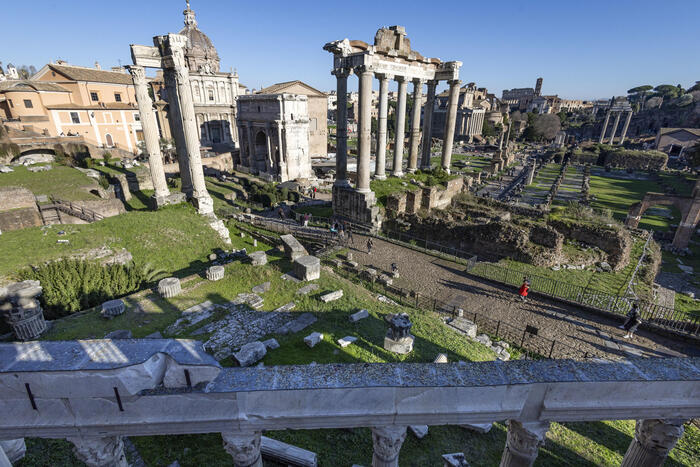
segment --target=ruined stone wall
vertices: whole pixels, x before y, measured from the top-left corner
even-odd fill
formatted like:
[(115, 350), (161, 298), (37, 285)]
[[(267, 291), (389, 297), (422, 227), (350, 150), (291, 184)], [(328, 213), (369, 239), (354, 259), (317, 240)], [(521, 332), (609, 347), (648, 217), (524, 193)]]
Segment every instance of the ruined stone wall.
[(432, 186), (413, 191), (392, 194), (387, 197), (387, 202), (386, 209), (396, 214), (407, 213), (416, 213), (420, 209), (430, 210), (431, 209), (443, 209), (451, 205), (453, 198), (471, 185), (473, 180), (471, 177), (459, 177), (448, 181), (446, 187), (439, 185)]
[(545, 247), (557, 249), (559, 252), (563, 248), (564, 236), (551, 227), (547, 226), (542, 226), (536, 225), (531, 228), (530, 233), (530, 240), (534, 243)]
[(35, 200), (33, 193), (28, 189), (21, 187), (2, 187), (0, 190), (0, 231), (7, 231), (42, 225), (42, 221)]
[(36, 207), (35, 197), (31, 191), (25, 188), (21, 187), (7, 186), (9, 187), (0, 187), (0, 211), (4, 211), (21, 208)]
[(597, 225), (591, 225), (583, 223), (577, 223), (569, 221), (553, 220), (548, 224), (566, 237), (597, 247), (604, 251), (608, 256), (608, 262), (614, 271), (619, 271), (628, 265), (630, 260), (630, 255), (633, 243), (632, 237), (626, 230)]

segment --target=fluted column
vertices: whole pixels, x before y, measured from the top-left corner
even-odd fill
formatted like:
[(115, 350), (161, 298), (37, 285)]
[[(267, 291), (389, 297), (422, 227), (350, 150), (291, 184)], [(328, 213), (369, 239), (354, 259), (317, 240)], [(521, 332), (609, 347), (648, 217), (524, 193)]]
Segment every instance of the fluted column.
[(604, 140), (608, 125), (610, 116), (610, 111), (608, 111), (605, 118), (601, 132), (599, 140), (599, 144), (602, 144)]
[(371, 111), (373, 70), (366, 66), (362, 66), (355, 69), (355, 73), (359, 76), (359, 101), (358, 146), (357, 183), (356, 187), (359, 192), (370, 192), (370, 169), (371, 147)]
[(432, 121), (436, 89), (438, 82), (437, 80), (431, 80), (427, 82), (428, 89), (427, 96), (424, 108), (423, 119), (423, 129), (422, 133), (423, 137), (422, 149), (421, 168), (423, 170), (430, 170), (431, 166), (431, 152), (432, 130)]
[(623, 128), (619, 143), (619, 146), (623, 144), (626, 137), (626, 133), (627, 133), (632, 116), (632, 111), (628, 111), (627, 114), (625, 122)]
[(187, 149), (184, 135), (183, 124), (178, 101), (178, 89), (176, 84), (175, 73), (173, 69), (163, 69), (164, 82), (166, 89), (166, 96), (168, 104), (168, 115), (176, 147), (181, 180), (181, 191), (187, 195), (188, 199), (192, 197), (193, 190), (192, 179)]
[(228, 432), (222, 433), (224, 448), (228, 454), (232, 456), (235, 467), (263, 467), (260, 449), (261, 441), (261, 432), (256, 431), (247, 433), (241, 432)]
[(611, 135), (610, 136), (609, 144), (612, 145), (614, 144), (614, 140), (619, 123), (621, 114), (622, 113), (618, 111), (617, 113), (616, 111), (616, 116), (614, 122)]
[(441, 165), (443, 169), (450, 173), (451, 160), (454, 138), (455, 127), (459, 92), (460, 80), (451, 80), (447, 82), (450, 85), (448, 103), (446, 114), (446, 118), (443, 144)]
[(395, 140), (392, 175), (399, 177), (403, 176), (403, 171), (402, 167), (403, 163), (403, 157), (405, 134), (405, 121), (406, 109), (407, 87), (406, 77), (398, 76), (395, 78), (398, 83), (398, 97), (396, 111)]
[(149, 95), (144, 68), (140, 66), (131, 66), (128, 67), (132, 77), (143, 132), (146, 151), (148, 153), (150, 173), (155, 191), (155, 198), (165, 198), (170, 194), (167, 186), (160, 147), (158, 127), (152, 101)]
[(418, 167), (418, 158), (420, 139), (420, 122), (422, 103), (422, 89), (424, 81), (419, 79), (415, 79), (412, 81), (413, 85), (413, 101), (409, 153), (409, 161), (407, 171), (411, 173), (415, 172)]
[(388, 86), (390, 77), (385, 74), (376, 74), (380, 84), (379, 95), (378, 120), (377, 143), (377, 149), (375, 165), (375, 173), (374, 178), (381, 180), (387, 179), (385, 171), (386, 165), (387, 128), (388, 102)]
[(515, 420), (508, 420), (508, 426), (507, 439), (500, 465), (500, 467), (528, 467), (532, 466), (537, 456), (539, 447), (543, 444), (549, 427), (549, 422), (541, 422), (521, 423)]
[(372, 467), (399, 467), (399, 453), (402, 445), (406, 437), (406, 426), (387, 426), (383, 427), (372, 427), (373, 447), (373, 454)]
[(630, 444), (621, 463), (621, 467), (662, 467), (668, 455), (682, 435), (684, 431), (683, 420), (669, 420), (649, 419), (647, 420), (637, 420), (635, 430), (635, 435), (633, 440)]
[(347, 173), (347, 78), (352, 70), (345, 68), (337, 68), (332, 73), (337, 77), (337, 100), (336, 104), (337, 108), (336, 127), (336, 177), (335, 184), (338, 185), (348, 186)]
[(124, 452), (124, 446), (121, 437), (117, 436), (100, 437), (84, 436), (78, 437), (67, 438), (68, 441), (74, 444), (74, 453), (78, 459), (90, 467), (129, 467)]

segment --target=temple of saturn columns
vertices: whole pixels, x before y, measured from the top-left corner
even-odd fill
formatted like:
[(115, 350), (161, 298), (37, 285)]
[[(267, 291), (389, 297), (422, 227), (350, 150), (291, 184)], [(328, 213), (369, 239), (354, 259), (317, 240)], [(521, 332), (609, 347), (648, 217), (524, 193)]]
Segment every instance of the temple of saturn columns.
[(0, 466), (10, 465), (7, 459), (17, 460), (24, 454), (24, 437), (64, 438), (73, 443), (76, 456), (89, 466), (127, 466), (122, 437), (221, 432), (223, 448), (232, 456), (235, 467), (261, 466), (261, 433), (268, 430), (372, 427), (373, 467), (395, 467), (401, 464), (400, 451), (409, 425), (471, 425), (507, 420), (508, 431), (500, 465), (504, 467), (532, 466), (552, 421), (637, 420), (635, 435), (621, 462), (624, 467), (660, 467), (683, 433), (683, 422), (700, 416), (700, 358), (642, 358), (618, 362), (595, 360), (555, 360), (495, 362), (288, 365), (268, 367), (222, 367), (197, 341), (170, 339), (99, 340), (0, 343)]
[[(390, 79), (398, 82), (398, 100), (396, 110), (396, 135), (392, 168), (392, 176), (402, 176), (405, 138), (407, 88), (410, 81), (413, 86), (413, 111), (411, 121), (407, 171), (414, 172), (419, 168), (430, 169), (430, 131), (436, 91), (439, 81), (446, 80), (449, 85), (449, 99), (446, 119), (441, 164), (449, 172), (453, 145), (460, 83), (459, 78), (460, 61), (443, 62), (436, 58), (426, 58), (412, 49), (404, 28), (399, 26), (378, 29), (372, 46), (362, 41), (345, 39), (327, 43), (323, 48), (334, 55), (333, 75), (337, 77), (337, 128), (336, 179), (333, 191), (333, 210), (335, 215), (357, 222), (377, 226), (380, 222), (376, 198), (370, 187), (372, 79), (376, 76), (379, 82), (377, 147), (374, 178), (386, 179), (387, 116), (388, 112), (388, 87)], [(347, 170), (347, 78), (354, 73), (359, 79), (358, 165), (355, 189), (350, 186)], [(426, 83), (428, 90), (421, 132), (421, 104), (423, 100), (423, 87)], [(421, 149), (421, 133), (425, 135)]]
[(605, 142), (605, 138), (609, 122), (611, 115), (615, 115), (612, 131), (609, 136), (608, 144), (613, 145), (622, 114), (626, 114), (624, 125), (618, 141), (619, 146), (623, 144), (627, 133), (632, 116), (633, 111), (628, 101), (625, 99), (623, 100), (614, 100), (611, 106), (608, 110), (604, 121), (599, 140), (601, 144)]

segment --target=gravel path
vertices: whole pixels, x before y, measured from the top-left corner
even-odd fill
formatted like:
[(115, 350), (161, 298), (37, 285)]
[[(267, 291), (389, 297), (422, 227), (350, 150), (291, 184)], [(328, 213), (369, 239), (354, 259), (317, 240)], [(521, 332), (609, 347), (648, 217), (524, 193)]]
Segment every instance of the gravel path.
[(470, 311), (477, 311), (493, 319), (511, 323), (521, 328), (527, 325), (538, 327), (540, 336), (559, 341), (582, 351), (614, 358), (633, 356), (660, 357), (689, 355), (700, 356), (700, 348), (680, 340), (675, 340), (641, 330), (631, 342), (622, 338), (624, 331), (617, 328), (622, 322), (583, 310), (575, 306), (548, 299), (532, 296), (525, 304), (519, 301), (515, 288), (497, 285), (465, 274), (463, 265), (447, 261), (390, 243), (375, 238), (372, 254), (368, 256), (366, 246), (367, 238), (355, 233), (354, 243), (351, 247), (354, 261), (381, 271), (389, 271), (393, 262), (397, 263), (401, 277), (393, 282), (396, 286), (417, 290), (421, 295), (434, 297), (464, 309), (468, 318)]

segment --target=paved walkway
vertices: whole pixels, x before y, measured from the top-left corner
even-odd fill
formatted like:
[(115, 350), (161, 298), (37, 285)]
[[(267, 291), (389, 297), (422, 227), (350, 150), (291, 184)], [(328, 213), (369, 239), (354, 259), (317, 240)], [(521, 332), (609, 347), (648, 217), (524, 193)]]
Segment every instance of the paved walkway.
[(393, 262), (397, 263), (401, 277), (393, 283), (397, 286), (416, 290), (422, 295), (434, 297), (462, 308), (467, 312), (476, 311), (496, 320), (512, 323), (520, 327), (531, 325), (539, 328), (539, 335), (562, 342), (581, 351), (616, 358), (632, 356), (661, 357), (691, 355), (700, 357), (700, 347), (678, 340), (668, 338), (646, 331), (640, 331), (632, 341), (621, 339), (625, 332), (618, 328), (621, 322), (583, 310), (578, 307), (545, 298), (531, 297), (525, 304), (519, 301), (515, 288), (500, 286), (465, 274), (463, 265), (447, 261), (387, 242), (375, 238), (372, 254), (368, 256), (366, 246), (367, 238), (355, 233), (353, 249), (353, 261), (384, 271), (389, 271)]

